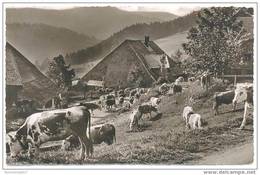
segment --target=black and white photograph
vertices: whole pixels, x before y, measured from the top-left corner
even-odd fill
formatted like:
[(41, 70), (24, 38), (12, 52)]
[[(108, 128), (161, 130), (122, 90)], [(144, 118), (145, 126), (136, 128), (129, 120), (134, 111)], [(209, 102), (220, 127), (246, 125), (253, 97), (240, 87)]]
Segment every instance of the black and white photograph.
[(232, 174), (230, 170), (243, 169), (233, 174), (255, 174), (258, 167), (258, 153), (257, 84), (258, 2), (252, 2), (188, 2), (79, 2), (12, 2), (4, 1), (2, 5), (2, 126), (2, 168), (8, 174), (8, 170), (53, 169), (124, 169), (127, 165), (127, 169), (193, 169), (207, 167), (210, 172), (200, 171), (204, 174), (227, 168), (227, 172), (215, 172), (215, 174)]

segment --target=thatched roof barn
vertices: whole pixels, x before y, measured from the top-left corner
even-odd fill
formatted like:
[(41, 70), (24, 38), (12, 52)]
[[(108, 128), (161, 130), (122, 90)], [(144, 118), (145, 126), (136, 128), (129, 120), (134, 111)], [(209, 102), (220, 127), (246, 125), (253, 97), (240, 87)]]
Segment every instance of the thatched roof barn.
[(22, 99), (33, 100), (40, 104), (44, 104), (48, 100), (56, 94), (57, 88), (52, 81), (49, 80), (44, 74), (39, 71), (35, 65), (34, 65), (9, 43), (7, 41), (6, 46), (6, 99), (7, 105), (10, 105), (18, 99)]

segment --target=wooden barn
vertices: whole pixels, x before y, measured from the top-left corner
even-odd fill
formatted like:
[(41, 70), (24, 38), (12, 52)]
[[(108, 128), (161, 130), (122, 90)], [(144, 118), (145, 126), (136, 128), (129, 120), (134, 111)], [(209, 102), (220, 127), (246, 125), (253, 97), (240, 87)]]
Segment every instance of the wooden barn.
[(15, 48), (11, 44), (7, 42), (6, 45), (6, 103), (7, 107), (14, 103), (18, 100), (32, 100), (41, 105), (42, 105), (48, 100), (56, 94), (57, 89), (53, 82), (51, 81), (42, 73), (26, 58)]
[(173, 62), (165, 52), (154, 42), (149, 40), (149, 36), (146, 36), (144, 41), (142, 40), (125, 40), (117, 47), (101, 60), (98, 64), (81, 78), (85, 81), (94, 80), (103, 81), (105, 87), (148, 87), (154, 82), (161, 76), (167, 77), (172, 66), (173, 66)]

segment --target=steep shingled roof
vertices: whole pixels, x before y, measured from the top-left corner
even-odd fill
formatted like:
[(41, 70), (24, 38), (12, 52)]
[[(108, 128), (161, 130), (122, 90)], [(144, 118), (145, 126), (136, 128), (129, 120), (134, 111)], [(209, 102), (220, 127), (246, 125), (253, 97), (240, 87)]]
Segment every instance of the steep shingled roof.
[[(119, 46), (114, 49), (104, 57), (88, 72), (81, 78), (84, 79), (87, 77), (87, 74), (95, 70), (95, 66), (96, 67), (99, 65), (97, 64), (102, 64), (106, 58), (118, 49), (123, 45), (126, 45), (131, 46), (129, 47), (133, 49), (131, 51), (135, 53), (134, 55), (140, 60), (144, 67), (146, 71), (152, 78), (152, 79), (156, 80), (157, 77), (158, 79), (158, 75), (156, 75), (151, 71), (149, 71), (153, 68), (159, 68), (160, 63), (158, 58), (157, 58), (160, 54), (161, 55), (166, 53), (153, 41), (149, 41), (148, 47), (145, 45), (143, 40), (134, 40), (126, 39), (126, 40), (122, 42)], [(173, 63), (171, 59), (168, 59), (170, 63), (170, 65), (171, 67)], [(153, 55), (157, 57), (155, 58), (150, 59)]]
[(7, 59), (6, 60), (6, 85), (18, 86), (22, 86), (22, 81), (19, 71), (15, 62), (13, 58), (13, 52), (11, 50), (12, 48), (9, 43), (7, 43), (6, 48), (6, 58), (9, 58)]
[(52, 81), (51, 81), (42, 73), (26, 58), (16, 49), (9, 43), (7, 41), (6, 46), (6, 84), (9, 85), (22, 85), (23, 87), (22, 91), (18, 94), (18, 98), (22, 98), (31, 99), (37, 101), (38, 103), (43, 104), (52, 97), (56, 94), (57, 88)]

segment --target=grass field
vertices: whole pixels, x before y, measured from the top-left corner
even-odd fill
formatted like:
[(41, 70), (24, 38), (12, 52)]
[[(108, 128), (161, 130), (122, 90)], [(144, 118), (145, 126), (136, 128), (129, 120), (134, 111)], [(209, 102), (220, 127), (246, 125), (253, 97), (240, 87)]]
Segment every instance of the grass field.
[(174, 96), (167, 96), (163, 97), (159, 109), (163, 114), (162, 118), (156, 121), (149, 121), (144, 118), (140, 123), (143, 131), (138, 132), (129, 132), (129, 112), (118, 115), (116, 114), (111, 114), (105, 119), (116, 126), (116, 132), (117, 142), (110, 146), (103, 144), (94, 146), (94, 156), (84, 161), (78, 160), (79, 154), (79, 150), (68, 151), (64, 152), (59, 149), (45, 151), (40, 153), (39, 157), (33, 159), (29, 159), (24, 155), (18, 160), (7, 159), (7, 164), (17, 165), (40, 164), (49, 165), (58, 164), (145, 164), (184, 164), (190, 161), (197, 160), (218, 151), (237, 145), (252, 142), (253, 138), (253, 121), (249, 116), (245, 130), (239, 130), (238, 128), (241, 124), (243, 112), (243, 106), (239, 105), (237, 110), (233, 113), (231, 105), (224, 105), (220, 107), (220, 115), (216, 116), (213, 115), (212, 106), (211, 93), (200, 90), (193, 91), (192, 94), (202, 94), (196, 97), (196, 101), (193, 105), (194, 110), (201, 115), (204, 121), (203, 129), (199, 130), (191, 130), (187, 129), (181, 116), (186, 97), (190, 95), (190, 89), (186, 89), (181, 95)]
[(163, 38), (161, 38), (155, 41), (160, 47), (161, 48), (170, 56), (173, 54), (175, 54), (178, 49), (182, 49), (182, 43), (186, 43), (187, 41), (187, 31), (185, 31), (183, 32), (177, 33), (173, 35)]

